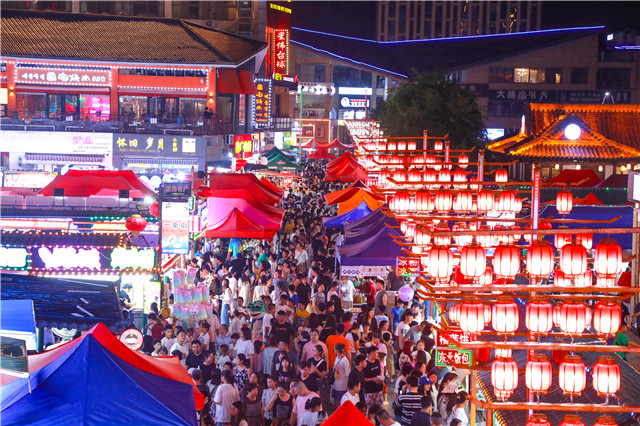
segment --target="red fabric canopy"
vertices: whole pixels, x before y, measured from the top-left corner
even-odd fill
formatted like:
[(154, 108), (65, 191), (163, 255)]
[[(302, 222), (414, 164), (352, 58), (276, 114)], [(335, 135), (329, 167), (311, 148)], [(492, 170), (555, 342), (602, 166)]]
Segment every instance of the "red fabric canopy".
[(252, 193), (247, 190), (241, 189), (236, 189), (232, 190), (219, 190), (215, 191), (215, 196), (212, 198), (233, 199), (241, 200), (248, 202), (252, 206), (258, 209), (266, 214), (275, 218), (282, 218), (285, 210), (260, 202)]
[(576, 187), (594, 187), (602, 181), (593, 170), (589, 169), (582, 170), (570, 169), (564, 169), (555, 177), (548, 180), (547, 183), (549, 186)]
[(197, 194), (203, 197), (216, 197), (216, 191), (221, 190), (245, 190), (251, 192), (254, 198), (265, 204), (274, 205), (280, 201), (282, 194), (276, 192), (268, 187), (253, 174), (219, 173), (210, 173), (209, 186), (202, 186)]
[(307, 159), (333, 159), (337, 157), (331, 154), (324, 148), (320, 148), (313, 152), (313, 153), (306, 156)]
[(264, 185), (271, 189), (271, 190), (280, 194), (284, 194), (284, 189), (278, 186), (266, 177), (263, 177), (259, 179)]
[(272, 238), (276, 231), (265, 231), (265, 229), (254, 222), (235, 207), (223, 221), (210, 226), (206, 230), (206, 238), (244, 238), (261, 239)]
[(372, 423), (357, 409), (353, 403), (349, 401), (346, 401), (321, 425), (326, 426), (342, 426), (346, 425), (353, 426), (371, 426)]
[(327, 168), (330, 168), (340, 164), (347, 163), (345, 162), (354, 163), (358, 163), (357, 158), (350, 153), (346, 152), (341, 155), (327, 164)]
[(359, 180), (364, 180), (368, 179), (368, 175), (366, 171), (362, 166), (346, 165), (345, 167), (338, 169), (327, 170), (325, 174), (325, 181), (334, 181), (351, 182)]
[(223, 222), (234, 208), (239, 210), (248, 218), (266, 231), (279, 231), (281, 227), (282, 214), (275, 216), (259, 208), (252, 205), (251, 202), (240, 198), (230, 198), (208, 197), (208, 215), (207, 224), (217, 224)]
[[(79, 338), (73, 340), (50, 351), (29, 356), (29, 371), (34, 372), (56, 360), (82, 341), (87, 335), (91, 335), (105, 348), (122, 360), (139, 369), (152, 374), (188, 384), (193, 387), (194, 396), (196, 409), (200, 410), (204, 408), (204, 397), (197, 389), (191, 377), (176, 356), (160, 357), (153, 357), (129, 348), (113, 335), (104, 324), (98, 323)], [(2, 385), (6, 384), (13, 380), (3, 376)]]
[(302, 149), (311, 149), (322, 148), (326, 148), (328, 144), (324, 144), (317, 142), (316, 142), (312, 139), (308, 141), (308, 142), (301, 145)]
[(129, 194), (131, 198), (143, 198), (147, 196), (156, 196), (155, 191), (143, 181), (138, 178), (133, 171), (129, 170), (116, 171), (102, 170), (79, 170), (71, 169), (66, 174), (57, 176), (49, 184), (38, 192), (39, 195), (50, 196), (54, 196), (54, 188), (64, 188), (64, 197), (87, 197), (98, 194), (101, 190), (104, 195), (105, 190), (111, 190), (114, 194), (122, 190), (129, 190)]
[(601, 205), (604, 204), (597, 198), (598, 197), (591, 192), (590, 192), (587, 196), (581, 199), (574, 199), (574, 204), (597, 205)]
[(328, 144), (326, 144), (325, 148), (334, 149), (351, 149), (354, 147), (341, 143), (337, 138)]

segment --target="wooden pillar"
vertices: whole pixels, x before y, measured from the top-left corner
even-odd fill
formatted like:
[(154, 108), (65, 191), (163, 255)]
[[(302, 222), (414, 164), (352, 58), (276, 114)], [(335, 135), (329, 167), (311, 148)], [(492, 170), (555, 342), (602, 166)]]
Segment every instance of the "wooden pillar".
[(119, 117), (119, 95), (118, 91), (119, 73), (119, 68), (115, 66), (111, 66), (111, 74), (110, 97), (110, 120), (115, 120), (124, 119), (124, 117)]
[[(476, 426), (477, 418), (477, 408), (475, 404), (471, 403), (470, 408), (470, 426)], [(470, 388), (471, 396), (475, 399), (477, 396), (477, 378), (475, 374), (471, 374), (471, 381)]]
[[(206, 98), (206, 106), (212, 110), (215, 115), (216, 112), (216, 86), (217, 82), (216, 78), (217, 74), (217, 71), (214, 67), (211, 72), (207, 71), (208, 82)], [(249, 97), (247, 95), (247, 100)]]
[(16, 109), (16, 99), (15, 76), (15, 69), (16, 65), (15, 61), (7, 61), (6, 69), (7, 83), (7, 93), (8, 97), (7, 104), (7, 116), (11, 117), (13, 113)]

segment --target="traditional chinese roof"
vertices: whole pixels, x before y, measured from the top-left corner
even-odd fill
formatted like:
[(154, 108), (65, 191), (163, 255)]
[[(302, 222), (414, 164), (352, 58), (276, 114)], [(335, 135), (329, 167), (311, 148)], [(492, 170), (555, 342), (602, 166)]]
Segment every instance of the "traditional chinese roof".
[[(501, 152), (513, 157), (535, 159), (563, 159), (597, 161), (609, 161), (615, 159), (635, 159), (640, 158), (640, 151), (629, 146), (610, 139), (592, 129), (580, 116), (572, 114), (558, 117), (543, 129), (533, 130), (527, 129), (528, 137), (522, 134), (502, 139), (490, 145), (489, 149)], [(565, 128), (571, 124), (577, 124), (581, 130), (581, 136), (575, 140), (568, 140), (564, 134)]]
[(292, 44), (351, 63), (358, 67), (368, 68), (375, 72), (394, 75), (397, 79), (410, 79), (414, 72), (435, 71), (447, 72), (470, 66), (503, 59), (504, 57), (549, 47), (599, 33), (603, 27), (580, 27), (506, 34), (388, 42), (379, 42), (298, 28), (293, 28), (291, 39)]
[(78, 60), (156, 63), (185, 65), (194, 64), (241, 64), (266, 48), (266, 43), (194, 24), (178, 19), (102, 15), (3, 9), (0, 28), (2, 41), (1, 52), (4, 57), (39, 58)]

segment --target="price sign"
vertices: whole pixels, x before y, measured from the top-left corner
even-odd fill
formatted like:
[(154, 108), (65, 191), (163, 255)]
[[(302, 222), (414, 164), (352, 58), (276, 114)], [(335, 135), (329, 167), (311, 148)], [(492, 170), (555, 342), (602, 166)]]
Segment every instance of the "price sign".
[(473, 357), (472, 350), (462, 350), (448, 349), (446, 350), (437, 350), (436, 355), (436, 359), (435, 364), (440, 367), (455, 365), (460, 365), (471, 366), (473, 361)]
[(420, 260), (419, 258), (398, 258), (397, 271), (397, 276), (417, 276), (419, 272)]
[(477, 335), (466, 332), (459, 330), (442, 330), (438, 335), (438, 346), (446, 346), (455, 347), (457, 343), (465, 343), (472, 342), (477, 340)]

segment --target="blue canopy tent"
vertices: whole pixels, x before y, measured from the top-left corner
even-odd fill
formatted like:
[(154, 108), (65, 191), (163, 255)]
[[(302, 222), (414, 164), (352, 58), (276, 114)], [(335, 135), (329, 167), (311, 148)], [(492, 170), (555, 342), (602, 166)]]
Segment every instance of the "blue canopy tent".
[(394, 239), (390, 234), (391, 229), (384, 228), (371, 237), (360, 242), (343, 246), (338, 246), (336, 256), (342, 266), (392, 266), (396, 264), (396, 258), (403, 256), (402, 247), (396, 243)]
[[(548, 205), (542, 210), (539, 216), (541, 218), (551, 218), (558, 219), (562, 218), (578, 220), (607, 220), (619, 216), (622, 218), (611, 223), (602, 223), (590, 225), (582, 223), (567, 223), (566, 226), (573, 229), (584, 228), (589, 226), (599, 228), (633, 228), (633, 206), (573, 206), (572, 212), (564, 216), (558, 213), (555, 205)], [(632, 250), (632, 234), (595, 234), (593, 237), (593, 246), (597, 245), (600, 239), (611, 238), (615, 238), (623, 250)], [(553, 236), (547, 236), (546, 239), (553, 240)]]
[(2, 387), (1, 398), (1, 414), (3, 425), (25, 424), (36, 425), (67, 424), (102, 425), (113, 424), (115, 419), (121, 419), (128, 424), (197, 425), (193, 389), (191, 385), (146, 372), (126, 362), (108, 350), (91, 335), (87, 335), (81, 342), (61, 356), (32, 374), (30, 379), (16, 380)]
[(325, 218), (323, 220), (323, 224), (325, 228), (343, 228), (346, 222), (352, 222), (360, 219), (369, 215), (372, 211), (368, 206), (364, 200), (363, 202), (354, 209), (343, 214), (337, 216)]
[(398, 236), (403, 236), (398, 227), (400, 226), (398, 221), (394, 218), (385, 215), (378, 210), (376, 210), (363, 219), (373, 218), (377, 221), (367, 220), (367, 226), (360, 228), (347, 228), (351, 223), (345, 224), (345, 242), (348, 244), (352, 244), (363, 241), (373, 236), (382, 230), (385, 229), (392, 234)]
[(385, 218), (390, 219), (394, 219), (387, 216), (382, 212), (381, 208), (386, 208), (389, 206), (385, 203), (380, 209), (376, 209), (370, 214), (358, 220), (349, 223), (344, 225), (345, 231), (357, 231), (368, 228), (373, 225), (378, 223)]

